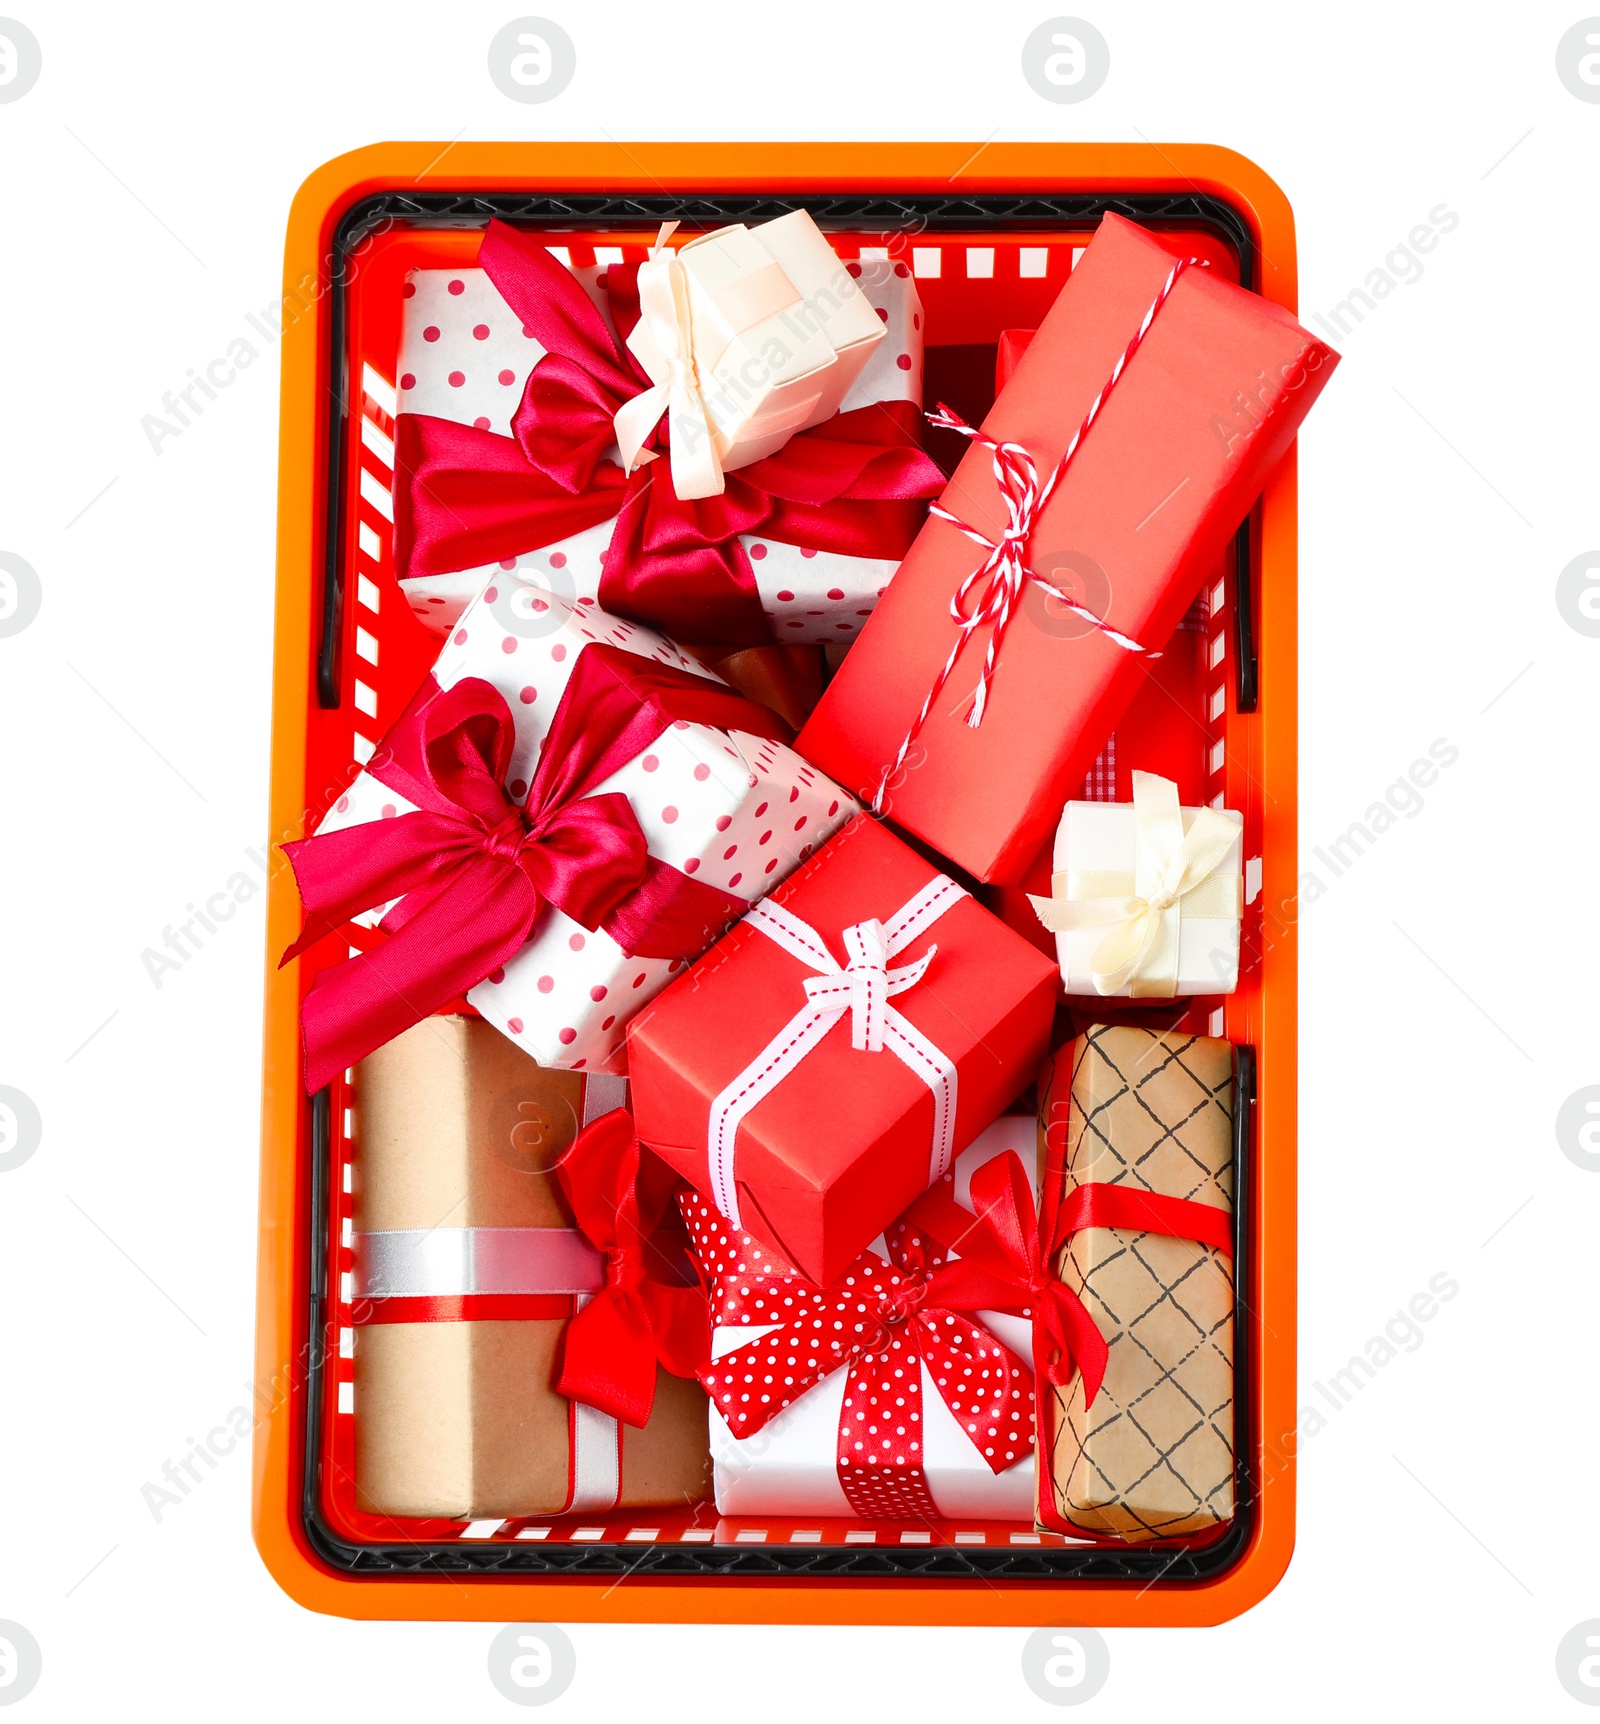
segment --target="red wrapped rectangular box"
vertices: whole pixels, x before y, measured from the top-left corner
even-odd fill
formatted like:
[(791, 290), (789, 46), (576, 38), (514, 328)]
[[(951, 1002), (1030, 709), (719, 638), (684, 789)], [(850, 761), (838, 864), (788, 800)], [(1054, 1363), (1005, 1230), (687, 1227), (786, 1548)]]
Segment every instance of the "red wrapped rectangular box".
[(848, 826), (631, 1022), (629, 1068), (638, 1136), (719, 1207), (729, 1221), (775, 1249), (818, 1284), (828, 1284), (952, 1162), (1031, 1080), (1047, 1044), (1058, 977), (1050, 961), (879, 824), (863, 816)]
[[(996, 657), (981, 725), (968, 723), (991, 632), (975, 629), (923, 723), (918, 717), (959, 637), (950, 603), (987, 553), (954, 524), (934, 517), (928, 522), (802, 733), (798, 749), (840, 783), (872, 799), (889, 774), (880, 810), (984, 881), (1016, 882), (1037, 853), (1152, 663), (1025, 583)], [(1029, 569), (1075, 594), (1106, 623), (1149, 650), (1162, 648), (1293, 437), (1339, 357), (1278, 307), (1195, 266), (1179, 275), (1033, 527), (1025, 551)], [(990, 438), (1024, 446), (1045, 481), (1135, 337), (1173, 268), (1175, 252), (1129, 221), (1107, 215), (982, 428)], [(975, 444), (959, 464), (941, 504), (996, 544), (1009, 523), (990, 450)]]

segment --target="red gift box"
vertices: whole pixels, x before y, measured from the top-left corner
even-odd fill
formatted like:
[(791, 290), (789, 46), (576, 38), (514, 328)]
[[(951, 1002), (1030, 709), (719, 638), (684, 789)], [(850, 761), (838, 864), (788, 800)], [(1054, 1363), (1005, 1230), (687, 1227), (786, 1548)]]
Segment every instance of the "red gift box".
[[(982, 880), (1016, 882), (1040, 848), (1142, 679), (1293, 437), (1338, 358), (1283, 309), (1180, 260), (1155, 237), (1109, 214), (1047, 316), (890, 587), (802, 733), (798, 748), (835, 778)], [(1066, 615), (1039, 583), (1057, 568), (1070, 569), (1095, 603)]]
[(629, 1067), (639, 1137), (714, 1202), (725, 1218), (782, 1254), (814, 1282), (826, 1285), (931, 1184), (1031, 1079), (1047, 1044), (1058, 977), (1055, 965), (879, 824), (857, 818), (631, 1023)]

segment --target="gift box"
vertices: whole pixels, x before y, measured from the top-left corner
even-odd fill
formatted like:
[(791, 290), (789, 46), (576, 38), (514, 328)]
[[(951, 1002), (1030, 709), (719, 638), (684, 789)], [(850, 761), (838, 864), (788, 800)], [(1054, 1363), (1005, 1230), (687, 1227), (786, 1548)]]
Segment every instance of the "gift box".
[[(1107, 215), (979, 432), (940, 416), (973, 442), (887, 593), (800, 735), (800, 751), (894, 820), (984, 881), (1015, 882), (1038, 851), (1160, 649), (1175, 628), (1331, 372), (1337, 357), (1280, 308), (1187, 263), (1132, 223)], [(1068, 587), (1049, 579), (1056, 568), (1074, 574)]]
[(307, 928), (295, 951), (360, 915), (390, 935), (371, 950), (319, 973), (302, 1007), (312, 1089), (422, 1016), (460, 997), (543, 1064), (591, 1070), (619, 1052), (628, 1017), (856, 811), (851, 799), (779, 740), (783, 728), (769, 710), (737, 695), (662, 637), (583, 605), (540, 599), (514, 583), (491, 584), (467, 610), (419, 693), (309, 841), (285, 845), (307, 906)]
[[(639, 331), (638, 264), (569, 265), (567, 252), (491, 222), (476, 270), (413, 270), (402, 321), (395, 465), (395, 564), (412, 610), (430, 631), (444, 636), (490, 577), (509, 572), (571, 602), (584, 597), (685, 639), (739, 645), (850, 640), (873, 608), (921, 521), (920, 499), (937, 494), (943, 478), (918, 448), (923, 342), (921, 307), (906, 265), (879, 259), (832, 266), (856, 286), (883, 338), (870, 346), (841, 326), (842, 357), (828, 372), (831, 388), (861, 362), (827, 423), (799, 432), (799, 442), (729, 476), (725, 495), (700, 503), (675, 497), (666, 461), (649, 461), (625, 477), (615, 442), (614, 413), (652, 390), (623, 338)], [(811, 298), (810, 322), (829, 294), (825, 283)]]
[(1136, 1542), (1199, 1533), (1231, 1519), (1234, 1508), (1233, 1050), (1226, 1040), (1101, 1025), (1059, 1050), (1045, 1067), (1040, 1087), (1041, 1227), (1059, 1282), (1080, 1307), (1070, 1343), (1078, 1368), (1056, 1383), (1041, 1369), (1039, 1525), (1055, 1531), (1098, 1533)]
[[(1032, 1219), (1035, 1123), (1032, 1116), (1005, 1115), (962, 1152), (943, 1182), (960, 1218), (957, 1229), (927, 1230), (916, 1207), (877, 1240), (835, 1285), (820, 1288), (746, 1233), (731, 1230), (707, 1199), (687, 1193), (680, 1199), (713, 1311), (711, 1363), (701, 1376), (711, 1398), (710, 1426), (717, 1509), (727, 1516), (795, 1515), (925, 1520), (936, 1516), (1029, 1520), (1034, 1503), (1034, 1393), (1027, 1265), (986, 1273), (950, 1243), (956, 1231), (969, 1232), (985, 1197), (1003, 1216), (1008, 1203)], [(978, 1308), (989, 1297), (1011, 1309)]]
[(736, 223), (688, 240), (674, 252), (667, 242), (678, 223), (667, 223), (639, 277), (641, 314), (626, 343), (656, 387), (616, 418), (624, 466), (631, 466), (645, 434), (664, 411), (671, 413), (673, 486), (683, 499), (722, 493), (724, 473), (777, 453), (791, 435), (831, 418), (885, 334), (884, 323), (806, 211), (798, 210), (755, 227)]
[(1057, 987), (1056, 971), (1036, 950), (875, 821), (859, 817), (630, 1024), (628, 1057), (639, 1136), (709, 1199), (734, 1228), (746, 1231), (819, 1283), (829, 1283), (928, 1187), (1029, 1082), (1046, 1045)]
[[(608, 1115), (626, 1088), (621, 1078), (546, 1070), (480, 1021), (457, 1017), (427, 1018), (355, 1067), (354, 1410), (357, 1494), (365, 1511), (398, 1516), (495, 1518), (701, 1501), (710, 1487), (705, 1395), (693, 1378), (706, 1337), (701, 1295), (690, 1286), (664, 1284), (650, 1296), (662, 1330), (640, 1336), (635, 1301), (639, 1278), (614, 1265), (625, 1220), (640, 1217), (637, 1183), (604, 1165), (573, 1202), (555, 1169), (570, 1158), (581, 1122)], [(589, 1389), (613, 1411), (564, 1395), (557, 1385), (585, 1370), (610, 1377), (609, 1392)], [(656, 1360), (675, 1346), (688, 1377), (669, 1374)], [(598, 1345), (584, 1342), (577, 1325), (587, 1320), (604, 1330)], [(656, 1179), (655, 1214), (671, 1195)], [(649, 1258), (644, 1273), (667, 1272), (666, 1261)]]
[(1069, 801), (1056, 834), (1051, 894), (1030, 899), (1042, 925), (1054, 933), (1066, 993), (1165, 999), (1178, 995), (1231, 993), (1237, 987), (1243, 898), (1241, 815), (1223, 809), (1180, 807), (1176, 783), (1153, 773), (1132, 773), (1132, 802)]

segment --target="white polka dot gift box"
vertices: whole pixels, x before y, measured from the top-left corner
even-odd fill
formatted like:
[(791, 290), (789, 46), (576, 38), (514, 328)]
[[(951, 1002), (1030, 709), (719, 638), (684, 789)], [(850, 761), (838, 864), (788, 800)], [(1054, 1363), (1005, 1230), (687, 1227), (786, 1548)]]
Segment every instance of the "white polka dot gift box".
[(876, 821), (864, 816), (854, 820), (672, 985), (629, 1027), (628, 1063), (638, 1135), (738, 1228), (782, 1255), (818, 1284), (828, 1284), (921, 1195), (1032, 1080), (1047, 1044), (1058, 984), (1049, 959)]
[(662, 637), (583, 604), (568, 605), (501, 577), (468, 606), (421, 691), (312, 838), (286, 846), (308, 914), (298, 951), (355, 920), (378, 923), (389, 938), (319, 973), (302, 1006), (310, 1089), (420, 1018), (461, 997), (542, 1064), (592, 1070), (618, 1054), (629, 1017), (855, 811), (854, 801), (785, 746), (771, 713), (736, 694)]
[[(638, 319), (637, 262), (569, 266), (566, 253), (493, 222), (484, 240), (480, 269), (414, 270), (407, 280), (399, 357), (394, 509), (396, 570), (413, 611), (431, 632), (446, 635), (467, 603), (496, 572), (514, 572), (571, 601), (583, 596), (684, 639), (729, 646), (851, 640), (871, 612), (944, 480), (918, 447), (923, 345), (921, 306), (906, 265), (882, 259), (848, 263), (843, 270), (882, 330), (827, 423), (804, 430), (769, 460), (726, 476), (726, 493), (698, 504), (675, 497), (668, 459), (641, 461), (630, 480), (622, 471), (613, 414), (656, 393), (622, 339)], [(647, 433), (645, 457), (663, 440), (659, 425)], [(792, 310), (785, 314), (801, 334), (807, 323)]]
[[(732, 1232), (706, 1199), (686, 1195), (681, 1201), (713, 1306), (712, 1366), (702, 1379), (711, 1397), (710, 1432), (717, 1509), (728, 1516), (803, 1515), (923, 1521), (940, 1517), (1028, 1520), (1033, 1513), (1035, 1412), (1030, 1319), (1022, 1310), (967, 1310), (941, 1269), (959, 1258), (906, 1218), (895, 1224), (831, 1288), (818, 1288), (746, 1234)], [(1032, 1115), (1005, 1115), (957, 1158), (950, 1177), (956, 1202), (972, 1212), (972, 1175), (998, 1157), (1014, 1158), (1031, 1207), (1036, 1126)]]

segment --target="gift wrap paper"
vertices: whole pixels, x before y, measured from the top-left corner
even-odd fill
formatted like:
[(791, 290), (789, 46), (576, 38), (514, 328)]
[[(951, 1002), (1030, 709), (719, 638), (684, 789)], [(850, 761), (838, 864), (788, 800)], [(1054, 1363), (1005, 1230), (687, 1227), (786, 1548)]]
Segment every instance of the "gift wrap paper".
[[(853, 1513), (839, 1481), (835, 1451), (848, 1371), (841, 1369), (827, 1377), (753, 1437), (736, 1440), (713, 1403), (710, 1407), (710, 1444), (714, 1464), (716, 1507), (724, 1515), (756, 1516), (769, 1514), (851, 1518)], [(1035, 1487), (1033, 1454), (996, 1475), (990, 1468), (945, 1403), (923, 1363), (923, 1468), (933, 1501), (943, 1517), (1028, 1521), (1032, 1518)], [(956, 1200), (970, 1210), (969, 1188), (973, 1172), (996, 1155), (1015, 1151), (1033, 1178), (1035, 1126), (1032, 1116), (1007, 1115), (998, 1120), (959, 1156), (954, 1164)], [(976, 1319), (1032, 1366), (1030, 1321), (1015, 1314), (981, 1311)], [(771, 1332), (771, 1326), (719, 1326), (713, 1330), (712, 1357), (718, 1358)], [(881, 1257), (888, 1257), (882, 1234), (869, 1247)]]
[[(572, 1216), (549, 1169), (572, 1143), (589, 1101), (612, 1106), (621, 1082), (542, 1068), (480, 1021), (436, 1016), (416, 1025), (359, 1064), (355, 1070), (355, 1228), (358, 1236), (402, 1229), (573, 1228)], [(355, 1330), (354, 1375), (357, 1495), (363, 1510), (386, 1515), (461, 1518), (507, 1517), (560, 1512), (568, 1500), (570, 1403), (551, 1388), (564, 1319), (360, 1323)], [(621, 1426), (621, 1506), (699, 1502), (710, 1488), (705, 1396), (699, 1385), (658, 1371), (654, 1409), (643, 1430)], [(590, 1082), (605, 1093), (586, 1096)]]
[[(770, 739), (693, 724), (675, 724), (654, 746), (607, 778), (598, 793), (622, 792), (632, 804), (652, 856), (753, 903), (857, 811), (855, 802), (787, 747)], [(628, 956), (603, 929), (589, 931), (554, 907), (546, 908), (533, 936), (510, 963), (467, 992), (468, 1002), (543, 1065), (594, 1069), (619, 1051), (628, 1018), (659, 991), (684, 961)], [(506, 783), (514, 802), (522, 802), (543, 738), (580, 653), (592, 642), (607, 643), (712, 680), (712, 674), (655, 632), (609, 616), (591, 603), (568, 605), (503, 578), (483, 591), (462, 616), (431, 673), (442, 689), (470, 676), (490, 682), (505, 699), (515, 723), (516, 741)], [(367, 772), (360, 773), (318, 829), (331, 831), (411, 811), (413, 804)], [(383, 911), (360, 919), (376, 923)]]
[[(482, 269), (415, 270), (408, 276), (398, 368), (398, 412), (434, 415), (508, 436), (529, 372), (543, 354)], [(853, 640), (896, 570), (896, 562), (815, 551), (753, 535), (741, 535), (776, 639), (793, 644)], [(609, 521), (499, 565), (400, 582), (413, 611), (430, 631), (443, 637), (455, 627), (463, 610), (496, 572), (511, 572), (568, 601), (598, 598), (602, 556), (613, 532)], [(923, 311), (905, 264), (871, 260), (848, 266), (886, 331), (839, 405), (845, 412), (885, 401), (922, 401)], [(616, 334), (600, 266), (573, 267), (574, 272)]]
[[(1109, 1346), (1106, 1375), (1093, 1407), (1085, 1411), (1081, 1375), (1063, 1387), (1042, 1383), (1040, 1524), (1049, 1530), (1099, 1533), (1136, 1541), (1198, 1533), (1232, 1518), (1234, 1507), (1234, 1287), (1231, 1260), (1199, 1242), (1122, 1229), (1090, 1228), (1071, 1236), (1053, 1266), (1058, 1277), (1081, 1298)], [(1081, 1184), (1108, 1183), (1213, 1205), (1231, 1214), (1233, 1205), (1233, 1049), (1226, 1040), (1099, 1025), (1052, 1056), (1040, 1080), (1040, 1177), (1064, 1197)]]

